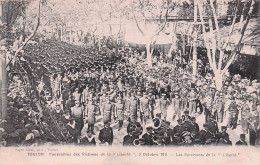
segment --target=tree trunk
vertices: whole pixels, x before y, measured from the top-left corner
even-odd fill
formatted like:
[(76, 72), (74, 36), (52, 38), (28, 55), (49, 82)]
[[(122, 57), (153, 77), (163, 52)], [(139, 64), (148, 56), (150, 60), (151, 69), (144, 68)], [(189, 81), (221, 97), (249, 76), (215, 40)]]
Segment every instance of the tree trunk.
[(170, 59), (172, 56), (172, 51), (173, 51), (175, 47), (174, 43), (173, 42), (167, 55)]
[(70, 27), (70, 32), (69, 36), (70, 40), (70, 44), (72, 44), (72, 29)]
[[(193, 66), (193, 81), (197, 81), (196, 80), (195, 76), (197, 75), (197, 31), (195, 30), (194, 34), (193, 49), (193, 64), (192, 62)], [(197, 2), (193, 3), (195, 4), (194, 7), (194, 27), (197, 23)]]
[(0, 50), (1, 59), (0, 63), (1, 61), (1, 67), (0, 65), (1, 69), (0, 70), (1, 70), (0, 74), (1, 74), (0, 80), (1, 84), (1, 118), (4, 119), (6, 118), (7, 112), (7, 79), (6, 62), (6, 51), (4, 50)]
[(215, 73), (215, 80), (216, 86), (216, 90), (219, 91), (222, 89), (223, 83), (223, 76), (221, 74)]
[(149, 67), (152, 67), (152, 57), (151, 50), (150, 52), (151, 47), (150, 43), (146, 43), (146, 47), (147, 57), (147, 63)]
[[(193, 69), (193, 79), (195, 82), (195, 77), (197, 74), (197, 49), (196, 40), (193, 44), (193, 63), (192, 61)], [(194, 37), (194, 39), (197, 39), (197, 37)]]
[(115, 56), (118, 57), (118, 45), (116, 43), (115, 48)]
[(182, 35), (183, 42), (182, 43), (183, 55), (187, 54), (186, 53), (186, 36), (184, 35)]

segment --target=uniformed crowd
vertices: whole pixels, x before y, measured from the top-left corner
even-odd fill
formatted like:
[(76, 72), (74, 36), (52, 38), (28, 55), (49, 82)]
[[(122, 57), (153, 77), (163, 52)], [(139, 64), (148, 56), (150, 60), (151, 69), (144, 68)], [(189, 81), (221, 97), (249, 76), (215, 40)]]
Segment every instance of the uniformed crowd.
[[(61, 133), (66, 139), (66, 143), (85, 145), (112, 145), (115, 138), (116, 132), (124, 131), (125, 135), (121, 141), (124, 146), (158, 146), (209, 145), (232, 145), (227, 129), (237, 129), (239, 124), (242, 129), (239, 141), (235, 145), (247, 145), (245, 135), (249, 135), (249, 145), (259, 145), (260, 119), (259, 98), (260, 86), (256, 80), (250, 82), (247, 78), (243, 79), (238, 75), (231, 76), (227, 75), (224, 79), (224, 84), (221, 91), (217, 91), (212, 75), (208, 73), (204, 76), (199, 74), (194, 82), (189, 70), (182, 66), (177, 58), (154, 57), (154, 68), (147, 67), (143, 54), (131, 48), (119, 50), (118, 55), (105, 49), (100, 52), (88, 51), (89, 54), (82, 55), (81, 52), (65, 54), (55, 54), (57, 59), (64, 56), (65, 61), (56, 62), (60, 64), (62, 68), (57, 67), (37, 77), (37, 83), (36, 96), (39, 100), (40, 104), (50, 111), (51, 118), (56, 122)], [(46, 121), (43, 110), (39, 115), (42, 121)], [(105, 127), (100, 130), (96, 127), (101, 121)], [(203, 120), (195, 121), (203, 116)], [(72, 54), (75, 57), (68, 57)]]

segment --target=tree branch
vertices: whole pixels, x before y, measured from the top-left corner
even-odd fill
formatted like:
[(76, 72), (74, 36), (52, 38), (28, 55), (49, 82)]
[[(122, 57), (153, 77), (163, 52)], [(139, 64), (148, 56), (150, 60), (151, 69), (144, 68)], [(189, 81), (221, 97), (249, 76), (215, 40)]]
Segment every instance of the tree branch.
[(197, 0), (199, 14), (202, 26), (203, 33), (202, 37), (203, 36), (206, 49), (207, 49), (207, 55), (209, 62), (210, 66), (215, 74), (216, 70), (217, 71), (215, 67), (214, 69), (214, 67), (211, 55), (211, 50), (209, 45), (207, 41), (206, 34), (205, 26), (203, 18), (203, 12), (202, 14), (203, 10), (203, 4), (201, 5)]
[(209, 23), (210, 31), (211, 35), (213, 35), (211, 38), (212, 48), (211, 46), (212, 54), (212, 63), (215, 69), (217, 70), (216, 63), (216, 57), (217, 43), (217, 39), (215, 37), (213, 29), (213, 24), (211, 19), (209, 19)]
[(220, 37), (219, 31), (219, 27), (217, 17), (215, 8), (213, 4), (213, 0), (210, 0), (210, 5), (213, 12), (214, 22), (216, 27), (217, 35), (217, 43), (219, 41)]
[(221, 71), (223, 59), (224, 51), (220, 49), (219, 51), (220, 51), (218, 65), (218, 70)]
[(135, 15), (134, 13), (134, 18), (138, 29), (141, 33), (144, 37), (145, 35), (141, 28), (140, 27)]
[(241, 46), (241, 42), (243, 38), (244, 34), (250, 19), (252, 15), (253, 9), (253, 5), (254, 7), (255, 1), (253, 0), (250, 1), (250, 6), (249, 11), (247, 16), (246, 21), (242, 29), (240, 34), (241, 34), (240, 38), (237, 43), (234, 50), (233, 50), (231, 54), (231, 58), (228, 61), (225, 67), (224, 68), (221, 73), (223, 75), (232, 63), (237, 53), (238, 48)]
[(241, 0), (238, 0), (237, 5), (235, 9), (235, 16), (233, 20), (232, 25), (231, 25), (228, 37), (227, 37), (223, 47), (222, 46), (222, 50), (225, 50), (229, 42), (233, 31), (234, 25), (236, 21), (235, 21), (237, 17), (237, 13), (238, 11), (237, 10), (241, 2)]
[[(156, 33), (155, 35), (159, 35), (159, 34), (165, 27), (167, 23), (167, 21), (169, 10), (169, 6), (167, 3), (167, 7), (166, 11), (163, 25), (160, 27), (159, 28)], [(160, 18), (161, 20), (161, 15)]]
[(38, 30), (40, 23), (40, 12), (41, 4), (41, 0), (39, 0), (38, 11), (37, 23), (35, 29), (32, 34), (28, 37), (22, 45), (22, 46), (19, 47), (16, 51), (14, 55), (14, 58), (16, 58), (16, 57), (20, 51), (24, 49), (24, 48), (27, 44), (32, 38), (33, 36), (34, 38), (34, 34), (35, 35), (37, 30)]

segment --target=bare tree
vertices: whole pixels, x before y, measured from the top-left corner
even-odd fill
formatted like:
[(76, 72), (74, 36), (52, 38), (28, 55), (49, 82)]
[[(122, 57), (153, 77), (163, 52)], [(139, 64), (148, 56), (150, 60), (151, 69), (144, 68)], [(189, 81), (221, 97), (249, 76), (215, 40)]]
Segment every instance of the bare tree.
[[(216, 12), (216, 8), (214, 5), (213, 0), (210, 0), (209, 5), (212, 13), (212, 17), (209, 17), (209, 33), (206, 33), (206, 28), (205, 23), (203, 19), (204, 14), (203, 11), (203, 2), (201, 1), (197, 1), (198, 5), (200, 20), (202, 24), (203, 38), (205, 46), (207, 50), (207, 55), (209, 62), (209, 64), (213, 72), (217, 90), (221, 90), (221, 89), (223, 85), (223, 77), (227, 70), (234, 60), (236, 56), (241, 45), (242, 40), (253, 11), (253, 7), (256, 1), (252, 0), (247, 1), (249, 8), (245, 21), (242, 22), (243, 26), (239, 29), (239, 33), (237, 37), (236, 36), (235, 46), (229, 55), (225, 53), (227, 45), (229, 45), (229, 41), (231, 36), (233, 32), (233, 28), (235, 23), (235, 19), (237, 19), (237, 15), (235, 15), (233, 22), (230, 28), (230, 31), (228, 36), (224, 36), (227, 38), (225, 42), (221, 42), (220, 37), (221, 39), (221, 34), (219, 26), (219, 23)], [(239, 17), (241, 18), (239, 19), (243, 19), (243, 15)], [(240, 0), (237, 1), (237, 2), (239, 6)], [(236, 14), (239, 11), (235, 11)], [(214, 27), (215, 24), (215, 29)]]
[[(25, 10), (26, 6), (28, 3), (24, 1), (9, 1), (1, 2), (2, 11), (1, 16), (1, 24), (2, 22), (0, 41), (1, 39), (1, 49), (3, 49), (1, 52), (1, 59), (0, 74), (1, 74), (0, 78), (1, 90), (2, 92), (0, 98), (1, 105), (0, 107), (1, 115), (2, 119), (5, 119), (7, 112), (7, 73), (6, 68), (8, 64), (6, 66), (6, 54), (10, 54), (14, 62), (17, 56), (24, 48), (28, 43), (35, 35), (38, 28), (40, 24), (40, 11), (42, 0), (39, 0), (38, 5), (38, 14), (35, 28), (31, 34), (27, 36), (25, 31), (26, 27), (26, 17)], [(19, 35), (19, 30), (15, 30), (14, 25), (16, 24), (17, 20), (21, 15), (23, 21), (20, 33), (20, 37), (16, 38), (17, 32)], [(13, 46), (11, 46), (10, 41), (12, 41), (13, 42)]]
[[(171, 10), (170, 5), (170, 1), (166, 0), (167, 1), (161, 0), (163, 1), (152, 1), (142, 0), (144, 1), (139, 0), (138, 2), (133, 2), (136, 3), (131, 5), (132, 9), (131, 9), (133, 17), (134, 20), (138, 29), (141, 34), (145, 39), (146, 52), (147, 58), (147, 62), (148, 66), (152, 67), (152, 55), (154, 50), (154, 46), (159, 35), (165, 28), (167, 21), (168, 14)], [(157, 20), (158, 20), (157, 28), (152, 33), (149, 29), (151, 25), (152, 24), (149, 24), (150, 19)], [(142, 24), (143, 26), (140, 25)]]

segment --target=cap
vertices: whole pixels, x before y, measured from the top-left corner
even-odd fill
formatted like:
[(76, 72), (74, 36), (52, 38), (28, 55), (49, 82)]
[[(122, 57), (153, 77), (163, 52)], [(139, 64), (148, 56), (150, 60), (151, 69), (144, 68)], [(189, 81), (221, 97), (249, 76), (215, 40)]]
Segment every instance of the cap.
[(170, 122), (169, 121), (165, 121), (165, 122), (166, 125), (170, 125)]
[(240, 138), (245, 138), (245, 134), (240, 134)]
[(181, 122), (182, 122), (182, 119), (179, 119), (176, 121)]
[(149, 126), (145, 129), (150, 130), (154, 129), (152, 128), (154, 127)]
[(187, 110), (183, 112), (185, 113), (183, 114), (189, 114), (189, 111)]

